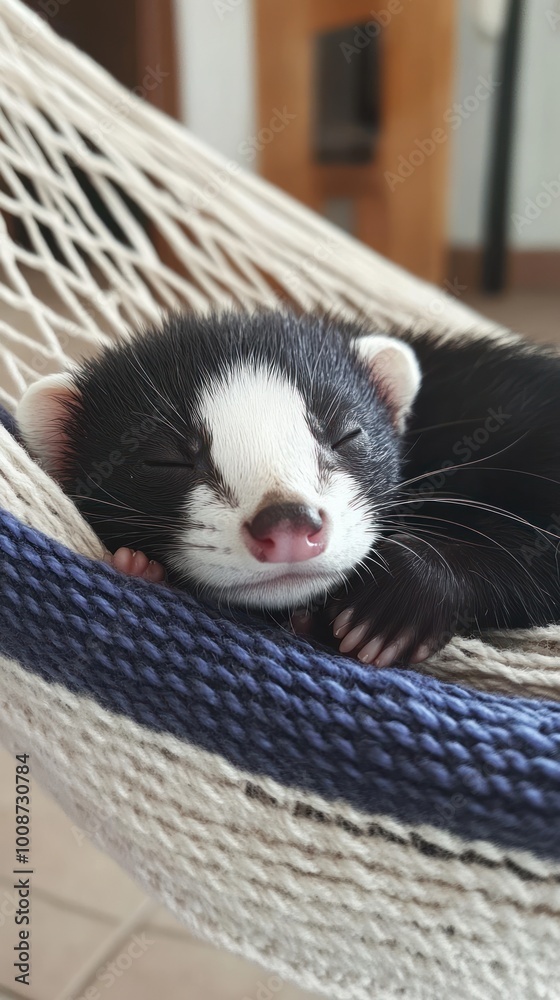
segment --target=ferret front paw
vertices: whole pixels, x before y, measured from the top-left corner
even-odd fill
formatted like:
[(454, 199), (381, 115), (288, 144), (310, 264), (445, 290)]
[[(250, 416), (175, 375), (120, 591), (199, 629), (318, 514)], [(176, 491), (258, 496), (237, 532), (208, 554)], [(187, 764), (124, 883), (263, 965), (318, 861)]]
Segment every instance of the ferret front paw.
[(138, 577), (152, 583), (163, 583), (166, 578), (166, 572), (163, 566), (158, 562), (151, 560), (141, 551), (135, 551), (129, 548), (121, 547), (113, 554), (107, 552), (104, 557), (104, 561), (118, 571), (130, 576)]
[(457, 630), (462, 597), (458, 583), (445, 559), (430, 545), (420, 540), (403, 534), (384, 541), (377, 549), (383, 565), (365, 581), (358, 578), (351, 582), (347, 592), (343, 594), (329, 608), (329, 620), (341, 653), (355, 655), (363, 663), (386, 667), (396, 663), (413, 664), (420, 663), (448, 643)]
[(402, 661), (412, 664), (417, 664), (423, 661), (445, 643), (435, 637), (430, 640), (415, 644), (413, 631), (407, 629), (390, 638), (382, 634), (370, 638), (372, 630), (376, 631), (374, 618), (355, 624), (355, 608), (347, 608), (335, 618), (332, 626), (334, 638), (340, 640), (339, 651), (344, 654), (354, 654), (361, 662), (379, 667), (386, 667)]

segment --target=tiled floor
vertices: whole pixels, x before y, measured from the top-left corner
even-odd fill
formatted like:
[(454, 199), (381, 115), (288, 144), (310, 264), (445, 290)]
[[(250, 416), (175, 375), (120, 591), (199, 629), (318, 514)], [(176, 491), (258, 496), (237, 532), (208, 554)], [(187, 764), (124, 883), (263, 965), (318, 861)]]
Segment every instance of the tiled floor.
[[(101, 1000), (110, 989), (111, 1000), (296, 1000), (309, 996), (285, 983), (279, 988), (267, 971), (193, 940), (185, 930), (153, 903), (107, 858), (94, 849), (40, 788), (33, 788), (33, 972), (31, 989), (14, 984), (14, 939), (12, 868), (14, 828), (13, 813), (13, 760), (0, 751), (0, 1000), (24, 997), (36, 1000)], [(469, 303), (501, 322), (540, 341), (560, 342), (560, 294), (526, 294), (485, 300), (469, 297)]]
[(33, 931), (32, 987), (14, 983), (14, 944), (15, 940), (13, 875), (14, 835), (14, 761), (4, 750), (0, 754), (0, 1000), (23, 997), (44, 1000), (101, 1000), (110, 989), (111, 1000), (273, 1000), (303, 1000), (312, 996), (284, 983), (278, 990), (278, 980), (266, 970), (194, 940), (174, 918), (144, 896), (143, 892), (108, 858), (95, 849), (46, 794), (35, 785), (32, 789)]
[(490, 297), (471, 292), (466, 293), (464, 297), (465, 303), (499, 323), (542, 343), (560, 344), (560, 290), (553, 292), (538, 292), (520, 291)]

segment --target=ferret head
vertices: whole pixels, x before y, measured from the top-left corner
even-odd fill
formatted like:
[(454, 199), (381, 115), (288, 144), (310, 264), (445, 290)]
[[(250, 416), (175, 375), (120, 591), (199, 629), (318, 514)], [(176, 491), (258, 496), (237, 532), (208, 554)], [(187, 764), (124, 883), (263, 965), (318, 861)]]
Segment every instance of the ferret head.
[(419, 384), (419, 370), (412, 350), (400, 340), (364, 332), (328, 319), (271, 312), (249, 315), (229, 313), (217, 316), (174, 315), (159, 329), (146, 332), (105, 351), (73, 372), (48, 377), (32, 385), (20, 402), (17, 418), (29, 448), (76, 502), (111, 551), (122, 545), (142, 550), (165, 565), (173, 579), (230, 604), (274, 609), (305, 603), (334, 588), (367, 557), (380, 532), (376, 510), (388, 500), (399, 479), (399, 437)]

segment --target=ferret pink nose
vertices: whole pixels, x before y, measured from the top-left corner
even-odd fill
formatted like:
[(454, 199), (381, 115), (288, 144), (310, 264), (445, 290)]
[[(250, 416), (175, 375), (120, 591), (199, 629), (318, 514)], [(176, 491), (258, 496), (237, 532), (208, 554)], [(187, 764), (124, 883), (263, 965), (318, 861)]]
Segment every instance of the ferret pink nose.
[(305, 561), (321, 554), (326, 547), (327, 537), (324, 517), (321, 512), (303, 504), (286, 503), (269, 506), (260, 511), (251, 522), (246, 525), (245, 542), (253, 556), (261, 562), (280, 563), (292, 563)]

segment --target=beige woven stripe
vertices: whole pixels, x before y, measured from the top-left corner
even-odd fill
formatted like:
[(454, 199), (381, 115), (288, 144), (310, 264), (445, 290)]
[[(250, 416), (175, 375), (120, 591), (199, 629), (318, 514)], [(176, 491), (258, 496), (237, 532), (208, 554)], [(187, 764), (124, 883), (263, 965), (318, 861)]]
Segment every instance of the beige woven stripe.
[[(50, 788), (71, 816), (195, 931), (305, 985), (344, 1000), (424, 1000), (452, 996), (459, 1000), (520, 1000), (557, 997), (559, 869), (517, 851), (510, 856), (536, 878), (527, 881), (503, 865), (505, 852), (487, 843), (474, 844), (475, 851), (499, 867), (461, 861), (462, 841), (437, 828), (414, 830), (377, 816), (378, 836), (367, 831), (372, 817), (240, 773), (221, 759), (146, 730), (3, 660), (0, 672), (0, 721), (3, 739), (12, 750), (31, 752), (35, 776)], [(293, 303), (303, 308), (326, 307), (385, 326), (430, 329), (443, 336), (466, 330), (473, 336), (510, 337), (442, 293), (404, 273), (263, 182), (209, 151), (177, 125), (129, 94), (15, 0), (0, 0), (0, 313), (0, 399), (12, 407), (28, 383), (126, 332), (126, 328), (157, 320), (162, 308)], [(499, 691), (559, 698), (560, 628), (495, 637), (492, 644), (457, 639), (424, 667), (438, 676)], [(99, 559), (102, 547), (70, 502), (4, 431), (0, 431), (0, 506), (78, 552)], [(183, 267), (180, 275), (161, 262), (150, 239), (122, 199), (121, 190), (141, 207), (151, 227)], [(72, 163), (84, 171), (121, 230), (122, 239), (106, 228), (76, 179)], [(451, 852), (446, 862), (423, 853), (412, 842), (413, 832)], [(322, 812), (323, 823), (309, 817), (310, 808)]]
[(488, 633), (484, 640), (476, 639), (456, 638), (442, 650), (416, 669), (445, 681), (466, 685), (488, 691), (516, 696), (556, 700), (560, 699), (560, 628), (555, 625), (544, 629), (524, 630)]
[[(477, 861), (464, 862), (458, 857), (466, 845), (458, 838), (431, 827), (413, 828), (383, 817), (366, 817), (347, 807), (241, 773), (221, 758), (144, 728), (56, 685), (50, 685), (5, 659), (0, 674), (0, 721), (3, 739), (12, 752), (30, 752), (34, 776), (49, 788), (73, 820), (196, 933), (263, 963), (277, 973), (345, 1000), (370, 1000), (378, 989), (388, 998), (399, 996), (398, 986), (408, 983), (406, 997), (431, 998), (452, 988), (458, 998), (552, 996), (560, 937), (560, 866), (482, 843), (467, 846), (502, 865), (494, 870)], [(448, 847), (456, 860), (442, 860), (420, 852), (410, 839), (415, 832), (431, 843)], [(502, 864), (508, 856), (543, 880), (526, 880)], [(371, 821), (403, 842), (360, 834)], [(323, 823), (312, 818), (312, 808), (325, 816)]]
[(37, 528), (55, 540), (90, 558), (102, 559), (104, 547), (88, 524), (84, 520), (71, 500), (65, 496), (57, 485), (29, 456), (4, 427), (0, 424), (0, 507), (9, 511), (25, 524)]

